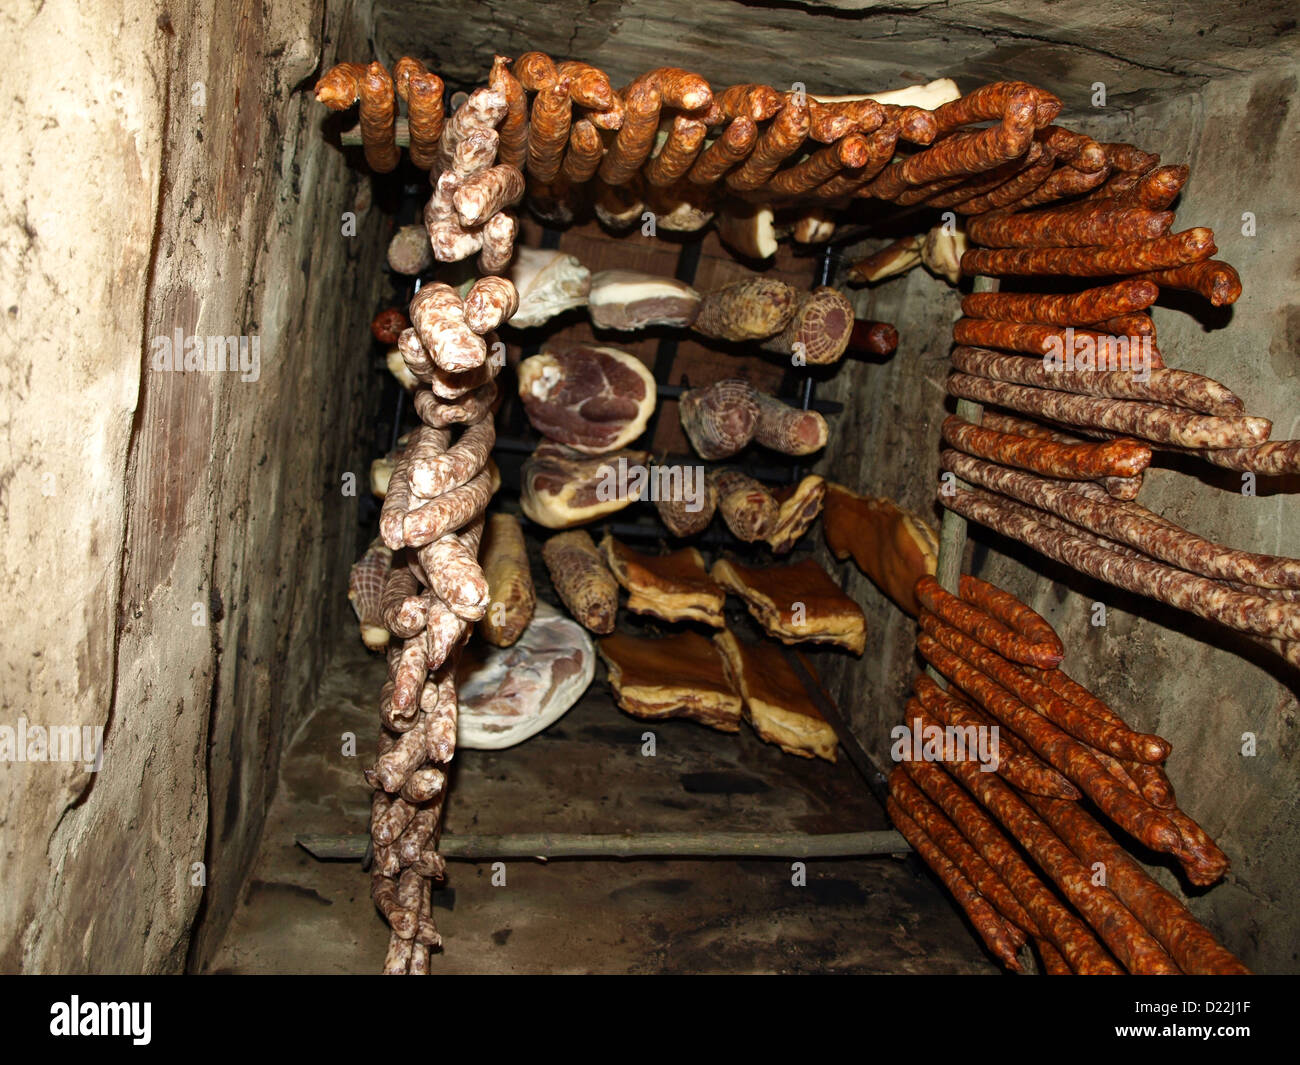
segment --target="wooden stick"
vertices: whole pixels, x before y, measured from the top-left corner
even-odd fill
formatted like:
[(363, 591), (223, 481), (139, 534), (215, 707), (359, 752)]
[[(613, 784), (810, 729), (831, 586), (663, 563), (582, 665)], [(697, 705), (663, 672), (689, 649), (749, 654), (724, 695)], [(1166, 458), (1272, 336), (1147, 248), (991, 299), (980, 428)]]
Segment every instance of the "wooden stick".
[[(832, 834), (778, 833), (649, 833), (634, 835), (598, 835), (574, 833), (529, 833), (493, 836), (442, 836), (438, 853), (446, 859), (477, 861), (500, 858), (567, 858), (632, 859), (645, 857), (794, 859), (906, 853), (910, 849), (898, 832), (885, 830)], [(301, 834), (294, 841), (320, 860), (361, 860), (370, 836), (364, 834), (344, 835)]]
[[(936, 567), (936, 579), (943, 588), (954, 595), (958, 594), (959, 579), (967, 534), (967, 520), (945, 507), (941, 525)], [(975, 401), (958, 399), (956, 411), (958, 416), (976, 425), (982, 423), (983, 405)], [(979, 275), (974, 279), (973, 292), (993, 292), (998, 290), (999, 284), (997, 279)], [(949, 683), (933, 666), (927, 664), (926, 673), (946, 691)], [(963, 482), (956, 480), (957, 487), (970, 487)]]
[[(399, 148), (409, 148), (410, 138), (408, 120), (406, 116), (398, 116), (395, 122), (396, 129), (395, 142)], [(344, 146), (363, 146), (363, 141), (359, 124), (344, 131), (340, 134), (340, 143)]]

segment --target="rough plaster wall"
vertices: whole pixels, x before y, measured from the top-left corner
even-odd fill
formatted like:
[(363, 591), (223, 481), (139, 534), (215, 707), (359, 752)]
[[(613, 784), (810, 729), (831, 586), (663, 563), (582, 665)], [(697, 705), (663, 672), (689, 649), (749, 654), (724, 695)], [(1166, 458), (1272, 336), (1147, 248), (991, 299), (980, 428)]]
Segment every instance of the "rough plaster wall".
[[(1168, 737), (1174, 747), (1168, 770), (1183, 806), (1218, 839), (1234, 862), (1227, 881), (1209, 891), (1196, 890), (1188, 905), (1248, 963), (1262, 973), (1299, 970), (1300, 930), (1292, 875), (1300, 849), (1296, 752), (1297, 673), (1240, 637), (1074, 573), (992, 533), (973, 528), (966, 568), (1020, 595), (1053, 622), (1070, 649), (1066, 666), (1139, 727)], [(1166, 162), (1188, 162), (1193, 174), (1179, 204), (1180, 225), (1210, 225), (1216, 233), (1221, 256), (1241, 270), (1245, 293), (1233, 309), (1214, 310), (1198, 299), (1168, 296), (1155, 311), (1161, 347), (1172, 365), (1213, 376), (1239, 392), (1251, 412), (1273, 418), (1279, 439), (1300, 433), (1300, 307), (1296, 300), (1300, 219), (1287, 146), (1297, 144), (1296, 67), (1291, 65), (1206, 85), (1202, 91), (1135, 111), (1086, 113), (1074, 100), (1078, 128), (1159, 151)], [(823, 394), (854, 400), (824, 466), (833, 476), (931, 513), (949, 322), (959, 311), (948, 287), (916, 271), (859, 296), (860, 313), (898, 322), (902, 339), (898, 357), (883, 366), (850, 365)], [(1300, 478), (1260, 478), (1255, 497), (1243, 496), (1239, 473), (1168, 459), (1169, 468), (1153, 469), (1141, 496), (1144, 504), (1200, 533), (1242, 548), (1300, 557), (1300, 527), (1292, 519)], [(913, 625), (846, 562), (847, 588), (866, 608), (873, 627), (861, 668), (842, 663), (831, 678), (860, 735), (880, 765), (888, 764), (888, 728), (896, 721), (912, 673)], [(1257, 736), (1258, 754), (1250, 759), (1240, 754), (1243, 732)], [(1256, 214), (1257, 236), (1241, 235), (1243, 211)], [(1091, 625), (1092, 603), (1108, 608), (1105, 627)], [(1156, 873), (1171, 888), (1181, 884), (1166, 868)]]
[(753, 81), (757, 75), (776, 83), (799, 79), (812, 90), (851, 92), (948, 75), (974, 83), (1001, 78), (1013, 67), (1031, 81), (1052, 81), (1063, 91), (1085, 91), (1097, 79), (1116, 85), (1128, 99), (1173, 94), (1211, 78), (1255, 66), (1277, 38), (1295, 34), (1296, 22), (1292, 0), (1229, 0), (1209, 6), (1194, 0), (1167, 0), (1121, 5), (1082, 0), (887, 0), (750, 0), (477, 0), (375, 0), (375, 30), (378, 44), (390, 59), (407, 51), (434, 59), (439, 72), (451, 81), (474, 82), (484, 77), (495, 51), (515, 57), (531, 48), (597, 63), (619, 82), (668, 63), (693, 69), (720, 84)]
[[(159, 115), (153, 72), (137, 58), (152, 47), (156, 30), (148, 13), (124, 19), (111, 55), (97, 48), (103, 20), (78, 15), (71, 4), (6, 4), (0, 16), (5, 40), (34, 36), (61, 40), (60, 49), (12, 49), (0, 72), (0, 91), (14, 104), (0, 134), (7, 178), (0, 186), (0, 295), (4, 344), (0, 359), (4, 430), (0, 451), (0, 580), (4, 580), (3, 625), (6, 637), (0, 656), (0, 724), (16, 728), (20, 716), (39, 726), (103, 724), (112, 698), (117, 594), (122, 559), (125, 464), (138, 385), (144, 295), (160, 169)], [(37, 921), (75, 953), (82, 929), (55, 918), (48, 894), (51, 866), (60, 852), (52, 838), (66, 810), (90, 789), (94, 777), (77, 765), (0, 762), (0, 821), (4, 890), (0, 895), (0, 969), (11, 972), (22, 964), (23, 931)], [(123, 188), (136, 188), (136, 200), (124, 211), (118, 197)]]
[[(2, 16), (23, 47), (2, 75), (19, 101), (32, 83), (50, 91), (26, 96), (6, 130), (7, 158), (22, 162), (3, 192), (5, 226), (25, 240), (7, 243), (4, 264), (6, 418), (4, 571), (10, 579), (2, 720), (107, 724), (103, 770), (93, 779), (60, 766), (2, 766), (5, 877), (0, 968), (57, 971), (177, 971), (185, 962), (189, 930), (202, 901), (206, 928), (217, 928), (230, 912), (269, 802), (282, 741), (311, 693), (355, 547), (355, 497), (343, 498), (339, 479), (350, 470), (365, 484), (358, 426), (372, 390), (366, 325), (383, 239), (374, 211), (360, 217), (355, 240), (340, 236), (341, 214), (356, 202), (358, 182), (319, 134), (320, 114), (302, 88), (322, 58), (322, 31), (338, 34), (349, 52), (364, 48), (351, 17), (326, 19), (318, 0), (262, 5), (246, 1), (167, 14), (162, 6), (137, 7), (120, 27), (118, 14), (75, 14), (70, 3), (49, 3)], [(228, 372), (175, 374), (151, 370), (152, 340), (180, 328), (188, 335), (258, 336), (262, 366), (256, 382)], [(191, 887), (191, 864), (207, 864), (207, 888)]]

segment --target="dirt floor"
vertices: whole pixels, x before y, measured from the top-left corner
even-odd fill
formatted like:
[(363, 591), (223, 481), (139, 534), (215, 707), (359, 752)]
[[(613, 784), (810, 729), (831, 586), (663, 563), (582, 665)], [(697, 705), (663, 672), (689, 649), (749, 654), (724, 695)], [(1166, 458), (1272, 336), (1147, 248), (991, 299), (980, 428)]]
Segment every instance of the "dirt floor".
[[(510, 861), (504, 886), (493, 886), (491, 863), (450, 862), (446, 883), (434, 894), (434, 915), (446, 945), (434, 961), (434, 973), (744, 972), (993, 973), (997, 971), (930, 874), (912, 858), (885, 858), (809, 860), (806, 886), (793, 886), (789, 861)], [(640, 723), (614, 706), (599, 665), (596, 680), (577, 706), (545, 732), (509, 751), (457, 753), (448, 801), (446, 833), (699, 831), (767, 831), (844, 832), (888, 827), (878, 804), (845, 757), (836, 766), (786, 756), (744, 727), (738, 735), (724, 735), (688, 722)], [(358, 862), (319, 862), (294, 843), (295, 834), (364, 832), (370, 796), (359, 769), (373, 756), (374, 702), (384, 676), (384, 662), (350, 646), (337, 654), (322, 680), (316, 711), (295, 736), (286, 755), (259, 856), (211, 971), (242, 973), (377, 973), (389, 938)], [(642, 735), (651, 727), (657, 736), (656, 757), (641, 755)], [(341, 755), (347, 732), (356, 734), (357, 757)]]

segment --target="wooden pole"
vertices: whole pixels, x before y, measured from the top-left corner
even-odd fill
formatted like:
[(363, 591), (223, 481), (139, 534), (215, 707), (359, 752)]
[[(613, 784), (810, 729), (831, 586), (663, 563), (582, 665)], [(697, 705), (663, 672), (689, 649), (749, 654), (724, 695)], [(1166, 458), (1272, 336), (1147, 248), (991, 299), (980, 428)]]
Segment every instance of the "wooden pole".
[[(491, 836), (443, 836), (437, 853), (450, 860), (477, 861), (506, 858), (553, 859), (559, 858), (630, 859), (657, 857), (687, 858), (788, 859), (851, 857), (907, 853), (910, 849), (899, 833), (891, 830), (828, 834), (778, 833), (646, 833), (634, 835), (598, 835), (559, 833), (531, 833)], [(294, 841), (319, 860), (362, 860), (369, 837), (364, 834), (342, 835), (300, 834)]]
[[(943, 588), (955, 594), (958, 590), (959, 580), (967, 535), (967, 521), (965, 517), (945, 507), (941, 525), (936, 570), (936, 579)], [(983, 406), (975, 401), (959, 398), (956, 405), (956, 415), (977, 425), (982, 422)], [(999, 284), (996, 279), (980, 275), (974, 278), (973, 292), (996, 292)], [(927, 673), (938, 685), (946, 690), (948, 681), (931, 666), (926, 666)], [(952, 482), (958, 487), (969, 488), (963, 481)]]

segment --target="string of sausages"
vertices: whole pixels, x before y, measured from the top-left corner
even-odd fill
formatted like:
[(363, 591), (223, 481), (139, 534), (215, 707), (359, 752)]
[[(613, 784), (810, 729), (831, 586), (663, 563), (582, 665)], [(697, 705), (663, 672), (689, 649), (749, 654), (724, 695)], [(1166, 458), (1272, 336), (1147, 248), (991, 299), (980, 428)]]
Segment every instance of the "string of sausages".
[[(854, 196), (942, 204), (992, 196), (984, 210), (1010, 201), (1006, 184), (1020, 178), (1017, 188), (1029, 193), (1023, 172), (1049, 170), (1057, 155), (1080, 167), (1098, 167), (1096, 146), (1088, 139), (1050, 125), (1061, 106), (1055, 96), (1021, 82), (995, 83), (934, 110), (879, 101), (866, 94), (831, 98), (754, 83), (714, 89), (698, 74), (670, 66), (648, 71), (618, 89), (600, 69), (579, 61), (557, 61), (541, 52), (528, 52), (513, 60), (496, 56), (488, 85), (506, 100), (500, 160), (528, 174), (530, 197), (560, 217), (572, 192), (590, 183), (608, 214), (622, 216), (638, 206), (705, 202), (723, 194), (757, 201), (816, 205), (846, 202)], [(368, 163), (381, 173), (397, 166), (400, 138), (409, 143), (413, 164), (428, 168), (442, 113), (430, 92), (432, 78), (417, 61), (403, 57), (390, 75), (378, 64), (338, 64), (316, 84), (317, 100), (339, 111), (360, 103), (360, 131)], [(967, 130), (966, 126), (997, 120), (991, 129)], [(407, 106), (405, 125), (397, 115), (399, 100)]]
[(406, 438), (391, 467), (379, 520), (380, 538), (353, 571), (354, 599), (368, 646), (388, 645), (388, 678), (381, 691), (378, 758), (364, 773), (373, 789), (371, 895), (391, 929), (384, 974), (428, 974), (430, 952), (442, 943), (431, 916), (431, 882), (444, 876), (445, 864), (438, 852), (447, 767), (456, 749), (457, 698), (454, 671), (460, 649), (489, 605), (489, 589), (477, 558), (487, 503), (500, 482), (489, 456), (495, 440), (496, 377), (505, 360), (494, 331), (519, 307), (514, 284), (499, 274), (512, 258), (515, 221), (506, 209), (523, 195), (523, 178), (506, 147), (512, 133), (507, 95), (489, 87), (478, 89), (451, 116), (443, 116), (443, 83), (413, 60), (402, 59), (389, 77), (380, 64), (336, 66), (318, 84), (318, 95), (330, 106), (349, 106), (355, 92), (360, 101), (367, 162), (376, 171), (391, 170), (397, 163), (391, 95), (386, 105), (367, 89), (386, 83), (407, 104), (412, 160), (429, 168), (434, 191), (424, 211), (425, 228), (436, 260), (454, 263), (477, 253), (481, 275), (463, 293), (441, 282), (420, 286), (409, 305), (409, 324), (396, 339), (402, 362), (417, 383), (412, 402), (422, 424)]
[[(992, 954), (1013, 971), (1022, 969), (1018, 951), (1032, 940), (1046, 973), (1096, 974), (1246, 973), (1246, 969), (1118, 844), (1107, 825), (1077, 802), (1085, 796), (1104, 819), (1152, 850), (1173, 855), (1195, 885), (1213, 884), (1227, 872), (1228, 859), (1201, 827), (1179, 809), (1163, 768), (1171, 747), (1162, 737), (1136, 732), (1111, 708), (1061, 670), (1064, 646), (1045, 619), (1007, 593), (971, 576), (961, 576), (957, 596), (948, 592), (931, 576), (916, 582), (920, 627), (917, 651), (949, 683), (946, 690), (925, 674), (917, 677), (903, 717), (912, 739), (889, 778), (888, 812), (901, 833), (952, 894)], [(979, 762), (968, 738), (965, 750), (931, 737), (975, 737), (981, 731), (998, 739), (990, 764)]]

